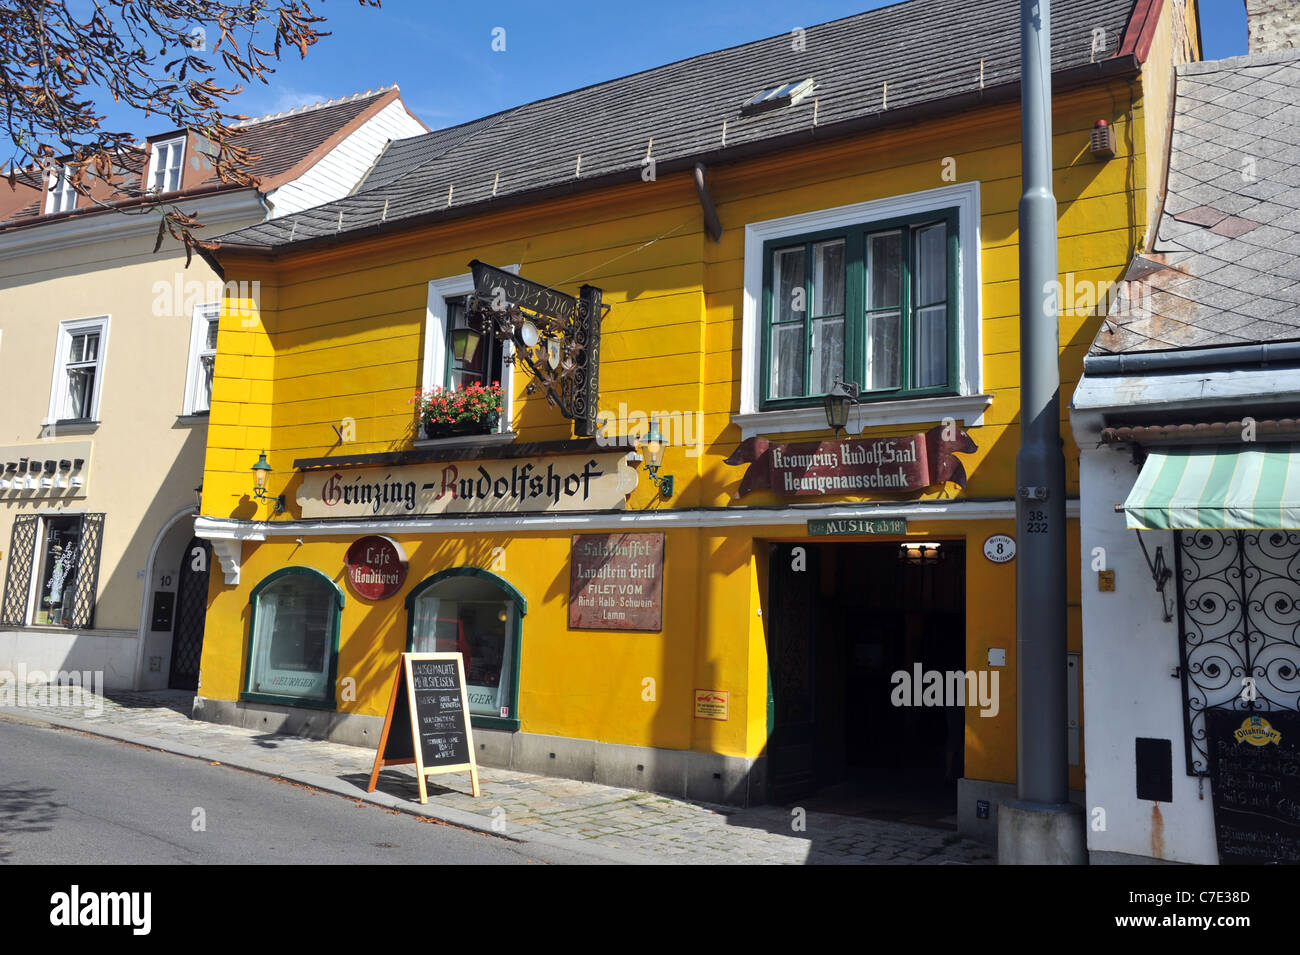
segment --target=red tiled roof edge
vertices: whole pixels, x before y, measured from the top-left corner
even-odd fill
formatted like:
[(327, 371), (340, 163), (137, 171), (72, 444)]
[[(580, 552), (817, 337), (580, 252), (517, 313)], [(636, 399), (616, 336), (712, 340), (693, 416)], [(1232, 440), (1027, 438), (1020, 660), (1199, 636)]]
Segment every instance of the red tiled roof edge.
[(1154, 36), (1164, 5), (1164, 0), (1137, 0), (1131, 15), (1116, 56), (1134, 55), (1140, 63), (1144, 63), (1149, 55)]

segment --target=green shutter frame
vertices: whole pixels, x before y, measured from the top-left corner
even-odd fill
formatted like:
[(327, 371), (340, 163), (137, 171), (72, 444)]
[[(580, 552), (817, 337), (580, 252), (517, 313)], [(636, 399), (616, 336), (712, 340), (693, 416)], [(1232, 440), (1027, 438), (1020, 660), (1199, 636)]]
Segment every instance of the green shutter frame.
[(26, 624), (38, 526), (38, 516), (30, 515), (16, 515), (12, 528), (10, 545), (7, 558), (6, 579), (0, 625), (23, 628)]
[[(958, 278), (960, 249), (958, 209), (948, 208), (913, 217), (902, 217), (870, 222), (846, 229), (833, 229), (769, 240), (763, 246), (763, 277), (760, 344), (762, 410), (813, 406), (822, 400), (823, 394), (778, 398), (771, 397), (771, 347), (774, 279), (772, 263), (774, 252), (802, 246), (805, 251), (805, 391), (810, 380), (810, 323), (813, 243), (832, 238), (845, 239), (845, 378), (863, 385), (866, 362), (866, 246), (869, 235), (902, 228), (900, 309), (902, 365), (901, 387), (895, 389), (861, 393), (863, 404), (906, 398), (955, 394), (958, 387), (959, 340), (961, 307)], [(913, 388), (912, 345), (916, 229), (944, 221), (947, 232), (947, 325), (947, 383), (929, 388)]]

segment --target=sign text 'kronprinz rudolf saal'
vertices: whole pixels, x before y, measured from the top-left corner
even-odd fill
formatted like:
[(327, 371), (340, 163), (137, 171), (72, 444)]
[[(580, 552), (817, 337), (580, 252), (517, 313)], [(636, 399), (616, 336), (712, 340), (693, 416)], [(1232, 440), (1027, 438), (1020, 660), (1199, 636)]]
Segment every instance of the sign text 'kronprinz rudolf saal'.
[(747, 438), (725, 462), (730, 465), (749, 464), (735, 497), (741, 497), (753, 490), (768, 489), (779, 495), (815, 495), (915, 491), (950, 481), (964, 487), (966, 482), (965, 468), (954, 452), (970, 453), (978, 448), (962, 428), (937, 426), (926, 433), (907, 436), (786, 444), (776, 444), (759, 437)]
[(626, 451), (595, 454), (447, 462), (380, 468), (339, 468), (305, 472), (296, 498), (304, 518), (399, 516), (462, 513), (505, 513), (619, 509), (625, 507), (627, 495), (636, 487), (637, 473), (626, 464)]

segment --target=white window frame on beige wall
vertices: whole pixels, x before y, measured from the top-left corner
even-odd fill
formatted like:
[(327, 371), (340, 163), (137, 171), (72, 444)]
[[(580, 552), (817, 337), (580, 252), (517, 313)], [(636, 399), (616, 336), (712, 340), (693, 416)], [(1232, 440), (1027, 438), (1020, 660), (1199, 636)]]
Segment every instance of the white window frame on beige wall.
[(732, 414), (732, 422), (741, 427), (743, 436), (825, 430), (825, 411), (819, 406), (761, 411), (764, 259), (764, 244), (771, 240), (923, 214), (955, 206), (958, 211), (958, 385), (958, 395), (881, 401), (855, 408), (850, 417), (849, 433), (859, 433), (864, 426), (918, 423), (952, 417), (969, 426), (980, 424), (992, 397), (982, 393), (982, 356), (980, 249), (980, 183), (975, 181), (746, 224), (742, 316), (742, 359), (739, 409)]
[[(443, 385), (446, 378), (448, 300), (475, 291), (472, 273), (465, 274), (429, 281), (428, 287), (421, 389), (426, 392)], [(447, 444), (482, 442), (486, 440), (512, 440), (514, 436), (513, 364), (503, 360), (501, 383), (504, 399), (504, 410), (496, 432), (490, 435), (434, 439), (429, 443)], [(502, 343), (503, 357), (509, 357), (513, 350), (512, 343)], [(518, 274), (519, 264), (504, 266), (505, 271)]]
[(190, 344), (187, 363), (185, 391), (182, 416), (206, 414), (210, 409), (211, 397), (210, 387), (205, 394), (204, 381), (204, 358), (215, 360), (216, 349), (210, 349), (206, 346), (208, 326), (219, 319), (220, 305), (216, 303), (196, 305), (193, 312)]
[[(49, 426), (62, 422), (98, 422), (103, 390), (105, 361), (109, 332), (110, 316), (105, 315), (91, 318), (64, 321), (59, 324), (49, 405), (45, 425)], [(95, 358), (93, 362), (94, 376), (90, 417), (71, 417), (66, 414), (70, 401), (70, 386), (69, 366), (74, 336), (97, 331), (99, 337)], [(90, 366), (92, 362), (80, 361), (76, 363), (80, 368)]]
[[(181, 186), (184, 156), (185, 136), (156, 141), (151, 146), (151, 154), (148, 178), (150, 192), (164, 193), (178, 190)], [(163, 174), (161, 184), (156, 181), (160, 167), (159, 160), (164, 154), (166, 158), (161, 170)]]

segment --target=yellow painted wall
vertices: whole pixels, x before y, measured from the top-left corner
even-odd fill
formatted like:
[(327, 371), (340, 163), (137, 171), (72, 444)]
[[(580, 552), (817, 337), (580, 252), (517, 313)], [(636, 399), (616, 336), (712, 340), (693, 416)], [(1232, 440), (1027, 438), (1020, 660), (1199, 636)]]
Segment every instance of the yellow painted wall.
[[(469, 259), (520, 265), (526, 277), (572, 292), (584, 281), (603, 288), (609, 312), (602, 347), (600, 408), (702, 410), (704, 417), (702, 454), (671, 448), (664, 468), (678, 481), (672, 501), (656, 501), (646, 480), (629, 500), (630, 510), (728, 505), (742, 471), (723, 463), (741, 438), (730, 416), (739, 409), (745, 223), (948, 185), (944, 160), (955, 161), (956, 182), (981, 182), (983, 390), (994, 397), (982, 426), (970, 429), (979, 451), (965, 457), (970, 485), (930, 490), (922, 497), (1012, 498), (1018, 430), (1017, 206), (1020, 168), (1018, 106), (1010, 105), (710, 169), (710, 185), (726, 232), (717, 244), (705, 236), (692, 182), (683, 174), (510, 209), (265, 263), (232, 251), (221, 256), (229, 278), (261, 280), (260, 302), (241, 303), (250, 314), (223, 316), (202, 508), (204, 515), (267, 520), (270, 508), (253, 506), (249, 468), (264, 447), (273, 466), (272, 493), (286, 492), (293, 520), (296, 458), (409, 448), (415, 423), (408, 400), (419, 385), (428, 281), (466, 273)], [(410, 584), (458, 563), (484, 565), (491, 546), (506, 547), (508, 579), (528, 598), (519, 709), (524, 731), (753, 756), (766, 744), (766, 655), (761, 614), (768, 596), (763, 540), (792, 538), (789, 526), (669, 530), (663, 634), (570, 632), (566, 625), (568, 534), (526, 533), (459, 540), (396, 534), (411, 557)], [(1146, 159), (1128, 81), (1058, 95), (1054, 119), (1054, 181), (1058, 201), (1062, 281), (1118, 281), (1146, 228)], [(1009, 782), (1015, 774), (1014, 565), (992, 566), (979, 553), (988, 534), (1013, 531), (1012, 521), (917, 521), (910, 535), (968, 540), (968, 666), (980, 667), (990, 645), (1009, 649), (998, 718), (968, 717), (967, 776)], [(201, 694), (219, 699), (237, 699), (246, 644), (248, 593), (268, 572), (289, 564), (307, 564), (338, 578), (347, 537), (245, 543), (241, 584), (229, 588), (214, 574)], [(339, 676), (356, 671), (361, 692), (342, 711), (378, 715), (386, 702), (386, 669), (405, 637), (400, 598), (375, 608), (350, 596), (344, 614)], [(1068, 399), (1103, 313), (1083, 302), (1069, 302), (1060, 319), (1062, 394)], [(521, 442), (568, 438), (570, 425), (540, 399), (526, 399), (516, 375), (516, 426)], [(696, 686), (730, 690), (732, 715), (726, 723), (692, 719), (689, 694)], [(1102, 164), (1088, 153), (1088, 133), (1098, 117), (1115, 125), (1121, 156)], [(1071, 648), (1079, 649), (1077, 545), (1071, 544)], [(354, 418), (357, 442), (340, 448), (331, 425)], [(646, 675), (660, 682), (655, 705), (640, 699)], [(864, 431), (909, 435), (935, 421)], [(1069, 460), (1075, 457), (1062, 400), (1062, 430)], [(744, 505), (777, 504), (775, 496), (754, 492)], [(839, 500), (900, 500), (898, 495), (863, 495)], [(1070, 492), (1077, 493), (1077, 466), (1069, 465)]]

